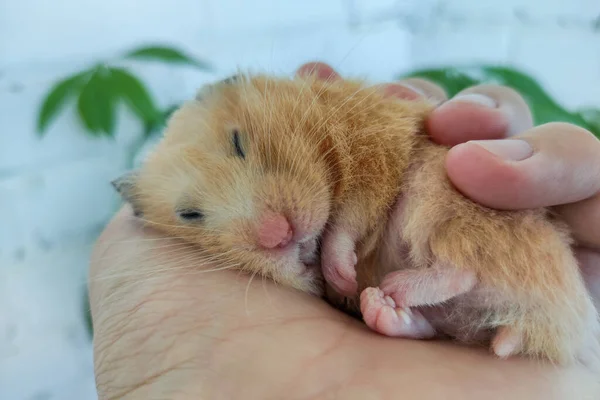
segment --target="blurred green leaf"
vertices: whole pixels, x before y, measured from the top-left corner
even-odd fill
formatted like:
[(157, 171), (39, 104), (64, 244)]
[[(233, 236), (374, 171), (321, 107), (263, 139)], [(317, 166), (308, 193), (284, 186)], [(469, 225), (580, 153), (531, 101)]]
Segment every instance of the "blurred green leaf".
[(93, 73), (81, 91), (77, 104), (79, 115), (86, 128), (95, 136), (105, 135), (111, 137), (114, 135), (116, 99), (111, 89), (111, 74), (110, 70), (103, 66), (97, 66)]
[(145, 128), (144, 130), (146, 138), (151, 135), (158, 130), (165, 126), (166, 123), (171, 116), (173, 112), (179, 108), (179, 105), (172, 105), (165, 110), (161, 112), (161, 117), (152, 123), (145, 124)]
[(421, 77), (436, 83), (445, 89), (449, 97), (453, 97), (459, 92), (472, 86), (480, 84), (497, 84), (511, 87), (521, 94), (530, 107), (536, 125), (552, 122), (565, 122), (575, 124), (591, 131), (600, 137), (600, 119), (594, 119), (590, 117), (585, 117), (580, 113), (569, 111), (555, 101), (533, 77), (519, 70), (507, 67), (480, 65), (481, 66), (448, 67), (417, 70), (401, 76), (401, 78), (412, 77)]
[(591, 128), (593, 133), (598, 137), (600, 137), (600, 109), (585, 108), (585, 109), (579, 110), (578, 114), (589, 124)]
[(92, 317), (91, 312), (89, 296), (89, 292), (87, 287), (86, 285), (83, 296), (84, 297), (83, 301), (84, 303), (83, 307), (84, 317), (84, 322), (86, 326), (89, 336), (93, 339), (94, 334), (94, 330)]
[(148, 60), (156, 60), (170, 63), (185, 64), (204, 70), (210, 71), (213, 68), (206, 62), (192, 57), (175, 48), (164, 46), (148, 46), (146, 47), (139, 48), (125, 54), (125, 58)]
[(136, 115), (141, 119), (144, 124), (153, 124), (160, 120), (161, 116), (160, 112), (154, 103), (148, 91), (142, 82), (128, 71), (122, 68), (115, 68), (110, 68), (112, 88), (119, 97), (125, 101)]
[(78, 91), (84, 84), (92, 72), (91, 70), (86, 70), (59, 81), (52, 87), (46, 96), (38, 113), (37, 128), (38, 135), (42, 136), (56, 116), (64, 107), (68, 101), (70, 99), (76, 95)]
[[(110, 67), (101, 64), (66, 78), (56, 83), (45, 96), (37, 116), (37, 130), (40, 137), (66, 104), (71, 97), (77, 97), (77, 112), (87, 132), (93, 136), (113, 136), (116, 123), (116, 108), (122, 99), (141, 121), (146, 129), (146, 134), (163, 124), (173, 110), (167, 110), (165, 115), (158, 109), (144, 84), (133, 74), (124, 68)], [(173, 64), (181, 64), (193, 66), (202, 70), (212, 70), (211, 66), (205, 61), (193, 57), (173, 47), (158, 45), (150, 45), (131, 50), (123, 56), (128, 59), (153, 60)]]

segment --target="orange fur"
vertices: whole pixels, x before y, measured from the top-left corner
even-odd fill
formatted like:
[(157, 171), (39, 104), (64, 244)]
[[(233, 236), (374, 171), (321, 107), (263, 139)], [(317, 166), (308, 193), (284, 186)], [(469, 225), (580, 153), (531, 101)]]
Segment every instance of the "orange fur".
[[(445, 318), (465, 318), (457, 316), (463, 308), (470, 319), (468, 324), (480, 331), (502, 327), (507, 327), (524, 342), (520, 352), (532, 356), (543, 357), (559, 363), (569, 363), (581, 356), (583, 349), (595, 351), (598, 339), (598, 314), (586, 289), (573, 253), (568, 227), (547, 209), (516, 211), (502, 211), (489, 209), (467, 199), (452, 186), (446, 175), (444, 162), (447, 149), (440, 146), (426, 145), (420, 150), (403, 189), (405, 201), (402, 225), (402, 239), (408, 244), (410, 264), (417, 268), (426, 268), (435, 260), (463, 269), (475, 272), (479, 283), (471, 292), (449, 301), (444, 307), (455, 312)], [(387, 254), (388, 264), (395, 255)]]
[[(359, 290), (379, 284), (385, 272), (402, 268), (429, 268), (436, 259), (476, 273), (479, 284), (473, 291), (447, 303), (456, 311), (477, 309), (470, 324), (482, 330), (506, 326), (525, 340), (522, 353), (541, 356), (560, 362), (572, 361), (583, 347), (588, 331), (597, 329), (598, 317), (584, 286), (571, 250), (568, 229), (545, 210), (496, 211), (477, 205), (458, 193), (446, 179), (443, 163), (447, 149), (430, 142), (422, 132), (422, 122), (433, 106), (426, 103), (384, 98), (381, 92), (355, 81), (324, 82), (310, 78), (283, 79), (257, 75), (205, 88), (203, 98), (186, 103), (172, 116), (163, 139), (141, 168), (119, 182), (120, 191), (147, 222), (166, 232), (198, 244), (217, 260), (314, 294), (323, 294), (324, 287), (317, 271), (309, 269), (300, 261), (302, 245), (314, 244), (329, 226), (343, 226), (357, 238), (357, 275)], [(255, 233), (261, 214), (269, 210), (285, 214), (303, 234), (300, 246), (284, 254), (267, 253), (257, 247)], [(410, 251), (406, 260), (384, 241), (389, 214), (399, 194), (406, 198), (401, 236)], [(205, 218), (196, 224), (179, 220), (175, 211), (179, 208), (202, 209)], [(239, 131), (246, 158), (236, 156), (230, 135), (234, 129)], [(342, 299), (331, 299), (351, 311), (358, 311), (358, 298)]]

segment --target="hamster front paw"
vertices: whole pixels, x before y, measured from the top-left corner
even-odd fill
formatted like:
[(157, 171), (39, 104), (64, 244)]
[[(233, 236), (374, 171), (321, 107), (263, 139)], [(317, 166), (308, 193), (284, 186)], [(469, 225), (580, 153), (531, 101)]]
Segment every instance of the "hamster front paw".
[(331, 287), (341, 295), (351, 297), (355, 295), (358, 289), (355, 267), (357, 263), (357, 256), (355, 250), (355, 241), (350, 233), (340, 228), (326, 232), (324, 236), (321, 253), (322, 269), (324, 277)]

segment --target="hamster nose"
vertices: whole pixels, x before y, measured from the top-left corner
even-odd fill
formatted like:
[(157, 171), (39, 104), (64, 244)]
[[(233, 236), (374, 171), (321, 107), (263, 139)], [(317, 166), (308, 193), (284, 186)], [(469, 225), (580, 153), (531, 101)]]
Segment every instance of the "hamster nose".
[(264, 248), (271, 249), (278, 247), (283, 247), (289, 243), (293, 236), (293, 232), (291, 226), (286, 218), (280, 214), (267, 214), (260, 223), (258, 231), (258, 244)]

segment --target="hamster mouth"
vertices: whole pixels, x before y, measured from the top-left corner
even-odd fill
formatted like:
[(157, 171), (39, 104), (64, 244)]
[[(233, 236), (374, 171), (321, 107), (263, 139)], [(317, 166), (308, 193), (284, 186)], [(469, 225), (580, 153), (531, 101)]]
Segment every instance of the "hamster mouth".
[(280, 268), (286, 268), (285, 265), (292, 268), (297, 276), (304, 279), (312, 280), (321, 275), (320, 262), (320, 257), (321, 243), (320, 236), (314, 236), (299, 242), (293, 241), (281, 248), (271, 249), (267, 251), (268, 256), (278, 264), (282, 264)]
[(309, 240), (299, 244), (299, 255), (300, 261), (307, 265), (317, 264), (320, 263), (320, 249), (321, 245), (320, 237), (314, 237)]
[(320, 264), (320, 247), (321, 249), (320, 237), (314, 237), (303, 241), (302, 242), (292, 241), (284, 246), (267, 250), (266, 253), (273, 257), (280, 259), (281, 258), (287, 258), (291, 257), (297, 259), (302, 263), (306, 265)]
[(320, 237), (315, 237), (306, 242), (299, 245), (299, 261), (304, 265), (304, 269), (299, 276), (303, 278), (311, 279), (321, 274), (320, 266), (321, 266), (320, 258), (321, 242)]

